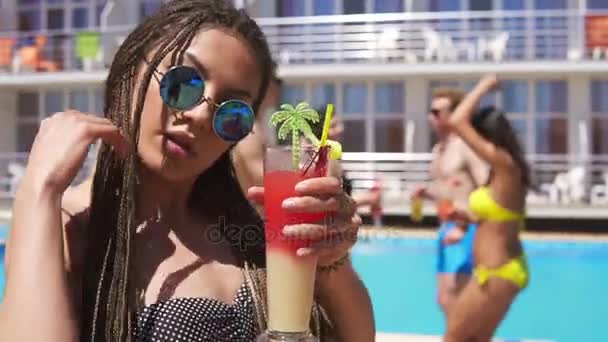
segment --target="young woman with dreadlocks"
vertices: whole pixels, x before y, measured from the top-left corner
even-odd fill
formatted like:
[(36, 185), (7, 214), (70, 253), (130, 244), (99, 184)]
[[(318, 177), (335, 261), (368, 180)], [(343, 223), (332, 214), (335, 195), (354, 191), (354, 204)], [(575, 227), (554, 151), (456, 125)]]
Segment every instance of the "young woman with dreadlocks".
[[(57, 113), (42, 122), (30, 154), (27, 169), (14, 203), (12, 229), (6, 257), (7, 284), (0, 312), (0, 341), (251, 341), (265, 328), (264, 267), (264, 243), (263, 224), (236, 182), (229, 153), (233, 145), (250, 132), (254, 114), (265, 94), (272, 68), (269, 50), (261, 30), (252, 19), (223, 0), (176, 0), (164, 5), (160, 12), (143, 21), (126, 39), (114, 58), (106, 84), (105, 118), (73, 111)], [(334, 212), (334, 225), (301, 227), (297, 234), (319, 234), (320, 242), (301, 254), (318, 253), (319, 265), (311, 330), (324, 342), (332, 336), (342, 341), (372, 341), (375, 335), (369, 295), (345, 256), (355, 239), (323, 239), (337, 232), (354, 236), (360, 223), (350, 199), (344, 194), (337, 179), (329, 177), (309, 180), (298, 185), (299, 195), (287, 210), (306, 211), (328, 210)], [(89, 203), (72, 200), (67, 189), (84, 161), (89, 146), (100, 138), (103, 142), (98, 157)], [(263, 188), (252, 188), (248, 193), (250, 200), (263, 201)]]

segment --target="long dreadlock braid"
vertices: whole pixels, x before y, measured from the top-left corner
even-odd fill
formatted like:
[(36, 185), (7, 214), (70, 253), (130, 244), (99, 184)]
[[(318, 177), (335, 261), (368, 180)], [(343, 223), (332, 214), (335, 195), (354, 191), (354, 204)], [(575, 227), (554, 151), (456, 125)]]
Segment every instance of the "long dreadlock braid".
[[(134, 248), (135, 216), (135, 196), (138, 162), (136, 154), (122, 160), (114, 150), (104, 144), (100, 150), (94, 178), (87, 243), (86, 267), (83, 276), (81, 316), (81, 341), (131, 341), (133, 331), (134, 295), (130, 285), (129, 275), (132, 264), (131, 258)], [(195, 36), (201, 29), (215, 27), (231, 29), (246, 40), (255, 53), (262, 77), (258, 95), (252, 106), (256, 111), (265, 95), (271, 73), (272, 63), (268, 46), (261, 30), (250, 17), (224, 0), (174, 0), (163, 6), (158, 13), (146, 19), (127, 37), (114, 58), (106, 83), (106, 104), (104, 110), (105, 116), (129, 136), (132, 146), (137, 146), (141, 116), (148, 87), (155, 69), (168, 54), (172, 53), (172, 62), (177, 63)], [(189, 207), (210, 218), (225, 217), (227, 224), (240, 224), (247, 223), (261, 229), (261, 221), (244, 197), (235, 178), (231, 161), (227, 151), (207, 170), (196, 181), (189, 200)], [(258, 244), (250, 251), (245, 251), (245, 257), (257, 263), (263, 263), (263, 244)], [(137, 85), (138, 70), (147, 54), (153, 54), (149, 59), (149, 65)], [(134, 109), (132, 103), (136, 87), (137, 94)], [(263, 243), (263, 233), (260, 229), (258, 233)]]

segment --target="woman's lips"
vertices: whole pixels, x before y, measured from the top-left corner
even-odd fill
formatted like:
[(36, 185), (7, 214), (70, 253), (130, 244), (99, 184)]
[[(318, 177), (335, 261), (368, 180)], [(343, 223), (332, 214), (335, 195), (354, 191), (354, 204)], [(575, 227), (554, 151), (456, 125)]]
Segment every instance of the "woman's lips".
[(173, 133), (168, 133), (164, 135), (166, 142), (166, 147), (168, 152), (179, 157), (186, 158), (193, 157), (194, 155), (193, 150), (192, 152), (191, 143), (187, 140), (191, 139), (187, 135), (183, 134), (181, 135)]

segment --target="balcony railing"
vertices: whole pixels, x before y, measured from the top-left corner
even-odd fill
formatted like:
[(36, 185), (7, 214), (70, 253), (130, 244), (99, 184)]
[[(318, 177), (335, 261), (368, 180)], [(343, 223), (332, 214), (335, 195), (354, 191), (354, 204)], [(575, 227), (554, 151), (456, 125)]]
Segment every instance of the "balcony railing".
[[(608, 205), (608, 156), (595, 156), (591, 158), (583, 158), (572, 155), (528, 155), (533, 185), (528, 197), (528, 204), (544, 206), (558, 206), (578, 205), (595, 207)], [(410, 195), (414, 189), (430, 181), (429, 169), (432, 154), (410, 153), (345, 153), (343, 159), (343, 168), (348, 178), (352, 180), (354, 192), (367, 191), (379, 181), (383, 190), (383, 199), (385, 204), (399, 207), (409, 202)]]
[(574, 11), (504, 11), (476, 12), (403, 13), (304, 17), (298, 18), (266, 18), (259, 20), (266, 34), (274, 52), (282, 63), (343, 63), (377, 61), (388, 62), (411, 63), (439, 61), (450, 62), (467, 62), (491, 60), (498, 61), (561, 60), (591, 56), (585, 50), (584, 16)]
[[(528, 196), (528, 204), (533, 205), (547, 205), (559, 208), (574, 205), (590, 207), (608, 207), (608, 156), (595, 156), (589, 160), (570, 155), (529, 155), (528, 159), (532, 168), (532, 174), (535, 187)], [(399, 206), (408, 203), (410, 194), (413, 189), (429, 181), (429, 165), (433, 155), (424, 153), (343, 153), (343, 167), (347, 177), (352, 180), (354, 192), (366, 191), (379, 181), (383, 190), (383, 201), (387, 206), (395, 205)], [(0, 201), (11, 201), (27, 161), (27, 154), (0, 154)], [(73, 184), (77, 184), (90, 174), (94, 159), (91, 154)]]
[[(25, 169), (27, 164), (28, 154), (26, 153), (0, 153), (0, 204), (4, 200), (11, 199), (14, 195)], [(91, 153), (78, 173), (73, 183), (74, 185), (79, 183), (85, 179), (90, 173), (94, 164), (93, 154)]]
[[(591, 23), (594, 17), (587, 13), (576, 11), (537, 10), (533, 11), (450, 12), (418, 12), (278, 18), (259, 18), (258, 22), (266, 34), (275, 58), (282, 64), (355, 63), (422, 63), (437, 62), (526, 61), (599, 59), (606, 57), (606, 47), (597, 42), (597, 37), (602, 37), (603, 27)], [(18, 72), (32, 70), (44, 71), (105, 69), (114, 54), (132, 27), (112, 27), (97, 33), (54, 31), (34, 33), (0, 32), (0, 69)]]

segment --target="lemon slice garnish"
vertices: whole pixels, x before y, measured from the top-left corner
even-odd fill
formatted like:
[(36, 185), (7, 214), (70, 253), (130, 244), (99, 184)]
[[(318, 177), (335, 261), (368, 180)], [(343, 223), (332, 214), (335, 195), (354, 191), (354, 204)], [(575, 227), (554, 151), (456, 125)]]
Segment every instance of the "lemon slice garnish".
[(331, 140), (327, 140), (327, 145), (330, 147), (329, 156), (331, 160), (337, 160), (341, 159), (342, 155), (342, 146), (339, 142)]

